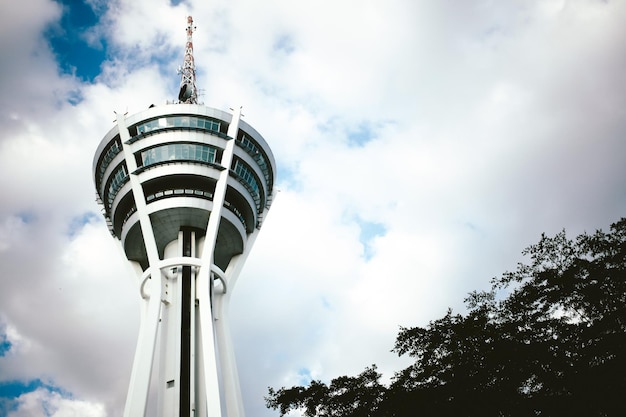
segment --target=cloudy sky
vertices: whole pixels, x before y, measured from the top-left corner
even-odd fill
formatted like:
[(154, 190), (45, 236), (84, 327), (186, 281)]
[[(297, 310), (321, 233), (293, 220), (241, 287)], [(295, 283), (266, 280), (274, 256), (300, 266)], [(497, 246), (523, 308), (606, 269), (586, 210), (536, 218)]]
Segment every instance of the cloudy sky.
[(135, 112), (176, 97), (185, 39), (186, 16), (191, 13), (197, 26), (194, 43), (201, 102), (220, 109), (243, 106), (245, 119), (265, 137), (277, 158), (279, 192), (233, 295), (231, 317), (246, 410), (251, 417), (277, 416), (263, 406), (267, 389), (360, 372), (374, 362), (388, 379), (408, 361), (390, 352), (399, 326), (423, 325), (443, 315), (449, 306), (462, 313), (464, 296), (471, 290), (488, 288), (490, 278), (516, 266), (523, 248), (537, 241), (542, 231), (552, 235), (564, 228), (572, 235), (607, 227), (623, 215), (626, 202), (626, 2), (614, 0), (423, 0), (274, 0), (262, 2), (251, 0), (92, 0), (80, 1), (24, 0), (0, 5), (0, 416), (121, 416), (138, 328), (138, 296), (116, 241), (110, 237), (96, 202), (91, 170), (93, 154), (105, 133), (113, 126), (114, 111)]

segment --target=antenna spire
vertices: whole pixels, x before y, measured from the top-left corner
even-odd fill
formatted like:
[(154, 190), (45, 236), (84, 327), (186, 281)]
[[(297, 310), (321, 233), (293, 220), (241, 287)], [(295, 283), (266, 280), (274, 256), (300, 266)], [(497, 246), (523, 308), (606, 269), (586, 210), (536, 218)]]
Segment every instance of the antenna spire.
[(197, 94), (196, 83), (195, 64), (193, 54), (193, 49), (192, 34), (195, 29), (193, 22), (192, 16), (187, 16), (187, 27), (186, 31), (187, 35), (183, 65), (180, 69), (181, 81), (178, 99), (180, 103), (197, 104)]

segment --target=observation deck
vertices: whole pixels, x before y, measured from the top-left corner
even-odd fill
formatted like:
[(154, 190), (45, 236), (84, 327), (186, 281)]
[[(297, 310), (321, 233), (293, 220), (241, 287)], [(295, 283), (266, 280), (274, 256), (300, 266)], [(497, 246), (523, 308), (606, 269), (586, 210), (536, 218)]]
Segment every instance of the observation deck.
[[(267, 143), (257, 131), (242, 120), (239, 121), (237, 133), (232, 137), (227, 134), (234, 114), (201, 105), (191, 104), (169, 104), (153, 107), (125, 118), (108, 132), (99, 144), (93, 163), (93, 174), (99, 202), (111, 234), (121, 241), (127, 258), (140, 264), (145, 271), (149, 264), (140, 223), (140, 216), (148, 214), (160, 258), (164, 258), (167, 245), (178, 238), (179, 231), (187, 227), (204, 234), (213, 208), (213, 197), (217, 181), (222, 171), (229, 170), (227, 186), (214, 255), (214, 262), (222, 271), (226, 269), (232, 257), (243, 252), (247, 237), (262, 225), (263, 217), (272, 202), (275, 174), (275, 160)], [(232, 160), (228, 167), (223, 165), (222, 156), (228, 142), (234, 140), (235, 144)], [(135, 196), (130, 183), (131, 174), (139, 180), (144, 196)]]

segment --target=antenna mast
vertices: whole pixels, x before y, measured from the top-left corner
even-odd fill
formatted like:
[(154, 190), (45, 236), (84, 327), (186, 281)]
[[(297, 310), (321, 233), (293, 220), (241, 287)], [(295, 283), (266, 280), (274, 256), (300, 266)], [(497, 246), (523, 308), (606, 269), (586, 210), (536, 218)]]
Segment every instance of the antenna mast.
[(193, 56), (193, 49), (192, 34), (195, 29), (193, 22), (192, 16), (187, 16), (187, 30), (186, 28), (187, 37), (183, 66), (180, 69), (181, 81), (178, 99), (180, 103), (197, 104), (196, 74), (195, 73), (195, 64)]

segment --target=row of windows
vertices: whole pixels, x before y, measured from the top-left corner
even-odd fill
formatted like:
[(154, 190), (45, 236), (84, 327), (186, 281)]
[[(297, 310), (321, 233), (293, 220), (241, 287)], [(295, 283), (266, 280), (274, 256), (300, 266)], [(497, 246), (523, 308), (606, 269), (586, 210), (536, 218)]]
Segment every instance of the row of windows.
[(136, 205), (134, 204), (133, 204), (129, 211), (126, 214), (121, 226), (123, 228), (126, 223), (131, 216), (137, 211)]
[(214, 120), (193, 116), (168, 116), (155, 119), (139, 125), (137, 125), (137, 133), (140, 134), (156, 130), (173, 127), (185, 127), (196, 128), (218, 132), (220, 131), (220, 123)]
[[(205, 145), (180, 143), (182, 144), (169, 144), (158, 147), (142, 152), (142, 158), (144, 166), (148, 166), (159, 162), (171, 160), (193, 160), (214, 163), (215, 159), (216, 149)], [(248, 166), (237, 159), (235, 162), (234, 171), (251, 189), (255, 201), (260, 201), (260, 188), (255, 176)], [(121, 164), (118, 169), (114, 172), (108, 189), (107, 197), (108, 207), (110, 208), (119, 190), (128, 179), (128, 173), (125, 164)]]
[[(170, 160), (191, 160), (211, 163), (215, 163), (217, 153), (216, 149), (205, 145), (193, 144), (175, 144), (152, 148), (141, 153), (141, 158), (137, 163), (147, 166), (160, 162)], [(192, 116), (171, 116), (152, 120), (137, 126), (138, 131), (142, 133), (163, 128), (175, 126), (190, 127), (197, 127), (218, 132), (221, 124), (213, 120)], [(263, 173), (268, 184), (271, 188), (270, 175), (268, 165), (262, 153), (254, 142), (243, 133), (238, 143), (258, 164)], [(117, 138), (105, 152), (99, 167), (99, 183), (104, 173), (112, 161), (122, 150), (121, 144)], [(258, 190), (258, 185), (254, 184), (246, 180), (252, 187)]]
[(213, 193), (201, 190), (191, 189), (170, 189), (166, 190), (162, 190), (150, 195), (146, 196), (146, 200), (148, 203), (154, 200), (157, 200), (165, 197), (186, 195), (189, 196), (194, 196), (204, 198), (211, 200), (213, 199)]
[[(147, 196), (145, 201), (149, 203), (156, 200), (173, 196), (179, 196), (184, 195), (203, 198), (209, 200), (213, 200), (213, 193), (201, 190), (193, 189), (173, 189), (169, 190), (163, 190)], [(224, 206), (235, 214), (242, 223), (245, 229), (247, 223), (242, 213), (233, 205), (229, 201), (224, 201)], [(133, 205), (126, 215), (122, 223), (122, 229), (128, 220), (137, 210), (135, 205)]]
[(128, 179), (128, 173), (125, 164), (121, 164), (119, 168), (115, 172), (112, 177), (111, 183), (110, 183), (107, 196), (108, 207), (110, 208), (118, 192), (124, 184)]
[(224, 201), (224, 207), (225, 207), (235, 214), (242, 223), (244, 227), (244, 229), (247, 229), (247, 224), (244, 216), (243, 215), (234, 205), (227, 201)]
[(111, 145), (106, 151), (102, 159), (99, 169), (99, 181), (101, 181), (103, 175), (113, 159), (121, 152), (122, 148), (120, 141), (118, 136)]
[[(159, 191), (146, 197), (146, 201), (147, 203), (164, 198), (180, 196), (190, 196), (208, 199), (209, 200), (213, 200), (213, 193), (202, 190), (194, 189), (169, 189)], [(242, 213), (232, 204), (227, 201), (224, 201), (224, 206), (235, 214), (242, 223), (245, 229), (246, 227), (246, 220)], [(128, 215), (124, 222), (131, 216)]]
[(215, 163), (217, 151), (215, 148), (206, 145), (186, 143), (174, 143), (160, 146), (141, 152), (141, 162), (144, 167), (165, 161), (176, 160), (187, 160), (200, 161), (210, 163)]
[(238, 143), (250, 154), (257, 163), (261, 169), (265, 177), (267, 184), (271, 186), (270, 176), (269, 171), (268, 164), (264, 157), (262, 152), (258, 149), (254, 141), (253, 141), (246, 135), (244, 133)]
[(237, 159), (235, 162), (234, 171), (245, 183), (249, 185), (252, 191), (253, 197), (256, 202), (260, 201), (260, 197), (259, 186), (255, 176), (249, 168), (243, 163)]

